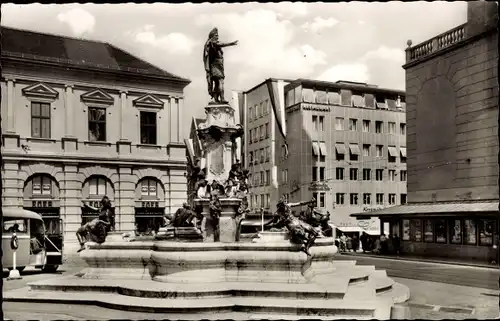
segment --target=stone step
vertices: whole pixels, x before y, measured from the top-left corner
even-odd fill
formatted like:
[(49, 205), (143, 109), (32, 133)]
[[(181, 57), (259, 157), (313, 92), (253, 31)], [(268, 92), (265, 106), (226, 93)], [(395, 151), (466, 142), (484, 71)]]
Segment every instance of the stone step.
[(377, 294), (377, 298), (391, 300), (396, 304), (405, 302), (410, 299), (410, 292), (409, 288), (405, 285), (398, 283), (394, 283), (391, 287), (391, 289)]
[(241, 282), (237, 283), (226, 282), (207, 285), (202, 283), (197, 284), (161, 283), (153, 281), (137, 281), (133, 280), (129, 281), (110, 280), (104, 284), (101, 280), (91, 279), (83, 279), (74, 276), (44, 280), (27, 284), (33, 291), (49, 291), (115, 293), (126, 296), (157, 298), (208, 298), (237, 296), (246, 297), (253, 297), (272, 298), (270, 297), (316, 299), (320, 298), (327, 299), (335, 299), (339, 300), (344, 297), (345, 287), (332, 285), (326, 287), (315, 284), (258, 283), (245, 283)]
[(96, 305), (108, 308), (130, 311), (160, 313), (183, 313), (192, 314), (230, 312), (230, 311), (272, 314), (311, 316), (317, 316), (336, 315), (345, 318), (355, 316), (355, 319), (362, 318), (373, 318), (379, 303), (378, 301), (366, 301), (361, 305), (356, 301), (309, 299), (303, 299), (289, 298), (291, 299), (241, 297), (200, 299), (196, 300), (188, 299), (153, 298), (128, 297), (116, 294), (88, 292), (79, 292), (67, 293), (56, 291), (30, 291), (28, 287), (4, 292), (4, 302), (29, 302), (79, 304)]

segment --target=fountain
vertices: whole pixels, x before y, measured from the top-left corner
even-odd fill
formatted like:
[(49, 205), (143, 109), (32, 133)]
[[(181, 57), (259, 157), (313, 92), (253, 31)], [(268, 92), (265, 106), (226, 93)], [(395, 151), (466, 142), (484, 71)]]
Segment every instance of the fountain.
[(409, 298), (409, 289), (387, 277), (385, 271), (375, 270), (374, 266), (356, 266), (355, 261), (338, 260), (338, 253), (332, 237), (321, 236), (321, 232), (291, 215), (290, 206), (311, 203), (287, 204), (280, 199), (277, 214), (269, 226), (282, 229), (263, 232), (254, 242), (238, 242), (238, 227), (246, 212), (247, 176), (236, 158), (236, 139), (243, 134), (242, 126), (235, 124), (234, 109), (224, 99), (223, 86), (222, 47), (237, 43), (222, 44), (218, 42), (217, 30), (213, 29), (205, 46), (205, 65), (209, 82), (209, 92), (214, 100), (205, 107), (207, 118), (197, 131), (202, 144), (204, 165), (200, 160), (192, 162), (190, 181), (192, 195), (189, 199), (200, 224), (196, 223), (189, 228), (200, 231), (201, 238), (184, 242), (182, 237), (173, 239), (129, 242), (121, 241), (107, 241), (101, 244), (90, 243), (79, 255), (89, 266), (76, 275), (53, 278), (29, 284), (30, 287), (4, 292), (4, 301), (47, 302), (92, 304), (121, 310), (163, 313), (167, 318), (174, 316), (183, 319), (209, 318), (211, 312), (214, 318), (250, 319), (257, 318), (298, 319), (306, 317), (315, 317), (323, 319), (389, 319), (399, 313), (395, 307)]

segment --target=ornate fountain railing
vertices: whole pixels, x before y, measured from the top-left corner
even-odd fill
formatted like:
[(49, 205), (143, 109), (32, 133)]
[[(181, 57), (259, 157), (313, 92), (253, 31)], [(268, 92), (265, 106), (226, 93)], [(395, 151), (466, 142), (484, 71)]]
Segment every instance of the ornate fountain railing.
[(467, 24), (465, 23), (433, 38), (410, 48), (406, 49), (406, 64), (436, 52), (455, 44), (467, 38)]

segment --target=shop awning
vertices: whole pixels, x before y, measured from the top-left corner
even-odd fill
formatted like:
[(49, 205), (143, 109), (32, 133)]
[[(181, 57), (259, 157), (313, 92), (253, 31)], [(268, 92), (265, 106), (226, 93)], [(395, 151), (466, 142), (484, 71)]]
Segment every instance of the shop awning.
[(378, 210), (350, 214), (351, 217), (361, 218), (365, 219), (371, 217), (398, 215), (436, 214), (471, 213), (497, 213), (498, 211), (499, 202), (495, 201), (487, 202), (488, 201), (479, 202), (473, 201), (475, 202), (453, 202), (431, 203), (416, 203), (390, 207)]
[(363, 232), (369, 235), (376, 236), (381, 235), (381, 231), (379, 230), (363, 230)]
[(321, 142), (319, 143), (319, 147), (321, 155), (322, 156), (327, 156), (326, 146), (325, 142)]
[(345, 145), (340, 143), (336, 143), (335, 145), (336, 151), (339, 154), (346, 154), (346, 150)]
[(360, 155), (360, 150), (358, 145), (356, 144), (350, 144), (349, 146), (350, 152), (351, 154), (356, 155)]
[(361, 228), (356, 226), (337, 226), (336, 228), (343, 232), (360, 232), (365, 231)]
[(319, 152), (319, 147), (317, 142), (313, 142), (312, 145), (313, 150), (313, 154), (314, 156), (318, 156), (320, 155)]
[(406, 147), (400, 147), (400, 149), (401, 157), (402, 157), (406, 158), (407, 156), (407, 154)]
[(388, 146), (388, 151), (390, 156), (393, 157), (397, 157), (398, 155), (396, 147), (392, 146)]

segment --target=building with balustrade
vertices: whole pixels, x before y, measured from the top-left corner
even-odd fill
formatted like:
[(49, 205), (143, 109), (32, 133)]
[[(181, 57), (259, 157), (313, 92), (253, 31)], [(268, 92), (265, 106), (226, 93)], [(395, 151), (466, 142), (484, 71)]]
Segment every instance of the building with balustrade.
[[(481, 261), (485, 262), (498, 261), (498, 246), (499, 174), (498, 166), (499, 152), (499, 140), (498, 29), (498, 8), (496, 2), (474, 1), (468, 3), (466, 23), (417, 45), (410, 45), (406, 50), (406, 77), (408, 173), (408, 205), (370, 213), (383, 221), (382, 226), (389, 226), (388, 233), (401, 235), (403, 253)], [(366, 212), (354, 215), (361, 219), (370, 217)]]
[(257, 208), (264, 207), (275, 211), (277, 198), (283, 197), (291, 203), (316, 198), (318, 207), (328, 210), (331, 214), (331, 222), (341, 231), (348, 233), (358, 233), (365, 230), (372, 234), (379, 234), (378, 219), (361, 228), (349, 214), (361, 211), (367, 211), (406, 203), (406, 143), (405, 92), (380, 88), (374, 85), (342, 81), (328, 82), (304, 79), (290, 80), (270, 79), (241, 94), (245, 133), (243, 153), (245, 165), (252, 173), (252, 206)]
[(116, 217), (116, 230), (122, 232), (131, 232), (135, 229), (148, 234), (164, 213), (173, 213), (186, 199), (186, 152), (179, 125), (182, 119), (184, 96), (183, 91), (190, 81), (160, 69), (108, 43), (67, 37), (2, 27), (2, 77), (1, 81), (2, 149), (2, 207), (25, 207), (43, 215), (48, 229), (56, 233), (63, 229), (66, 245), (76, 242), (75, 232), (84, 223), (96, 216), (86, 205), (97, 207), (105, 194), (110, 198)]

